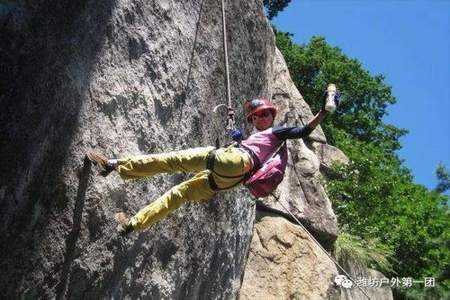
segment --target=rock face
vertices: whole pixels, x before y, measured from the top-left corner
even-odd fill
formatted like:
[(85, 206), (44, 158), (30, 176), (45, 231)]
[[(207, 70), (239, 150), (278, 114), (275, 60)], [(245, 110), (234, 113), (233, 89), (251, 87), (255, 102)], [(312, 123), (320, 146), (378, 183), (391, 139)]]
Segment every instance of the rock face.
[(350, 163), (348, 157), (339, 149), (330, 145), (318, 142), (314, 142), (310, 144), (314, 152), (317, 156), (321, 162), (320, 168), (321, 174), (327, 176), (331, 171), (332, 167), (334, 163), (346, 164)]
[(240, 294), (240, 299), (340, 299), (339, 289), (334, 288), (333, 283), (334, 278), (337, 274), (337, 270), (334, 264), (308, 237), (303, 229), (276, 215), (263, 213), (257, 215), (249, 256)]
[[(168, 174), (137, 181), (124, 181), (114, 174), (106, 178), (99, 177), (84, 159), (86, 150), (97, 148), (111, 157), (161, 152), (214, 144), (217, 137), (225, 141), (224, 116), (212, 113), (212, 107), (225, 102), (223, 55), (221, 32), (220, 2), (197, 0), (182, 1), (106, 0), (60, 1), (45, 0), (37, 2), (19, 1), (0, 3), (0, 84), (2, 109), (0, 113), (0, 154), (2, 158), (0, 184), (0, 287), (3, 298), (114, 299), (228, 299), (238, 296), (245, 268), (253, 270), (251, 262), (245, 264), (251, 241), (256, 207), (244, 188), (220, 194), (207, 203), (188, 203), (144, 233), (124, 239), (115, 234), (114, 213), (123, 210), (133, 213), (174, 185), (188, 178), (189, 174)], [(272, 96), (280, 111), (276, 121), (282, 125), (304, 125), (313, 114), (293, 84), (281, 55), (276, 49), (272, 30), (263, 12), (262, 1), (227, 0), (228, 35), (232, 93), (238, 124), (245, 126), (242, 108), (244, 100), (256, 95)], [(276, 196), (328, 247), (336, 237), (336, 219), (320, 181), (321, 166), (333, 159), (319, 151), (326, 141), (319, 127), (308, 140), (289, 142), (290, 160), (287, 175)], [(309, 265), (324, 271), (320, 278), (328, 278), (333, 271), (311, 244), (303, 244), (303, 233), (290, 230), (285, 238), (296, 249), (303, 249), (312, 260)], [(302, 291), (300, 295), (333, 295), (334, 291), (325, 282)], [(257, 206), (284, 214), (275, 198), (258, 201)], [(262, 229), (260, 239), (270, 238), (273, 234)], [(289, 260), (303, 262), (303, 256), (294, 254)], [(301, 278), (303, 284), (310, 279), (306, 275)]]
[(361, 284), (361, 288), (364, 292), (354, 286), (350, 288), (345, 288), (341, 287), (341, 300), (364, 299), (368, 299), (367, 296), (372, 300), (394, 300), (392, 290), (389, 285), (389, 279), (385, 277), (382, 273), (372, 269), (364, 269), (358, 266), (350, 260), (340, 262), (349, 274), (358, 282), (358, 280), (361, 282), (366, 282), (366, 284)]
[[(124, 182), (116, 174), (105, 179), (94, 175), (89, 164), (82, 162), (87, 149), (98, 148), (111, 157), (160, 152), (196, 146), (213, 145), (217, 136), (224, 137), (224, 117), (212, 114), (212, 108), (225, 101), (220, 1), (43, 1), (35, 3), (27, 1), (2, 4), (1, 104), (6, 108), (0, 112), (2, 173), (0, 184), (1, 196), (0, 242), (1, 264), (0, 287), (5, 298), (32, 297), (81, 299), (122, 298), (173, 299), (220, 299), (233, 298), (239, 287), (252, 230), (254, 208), (244, 190), (219, 195), (209, 203), (190, 203), (148, 231), (125, 240), (115, 234), (114, 213), (120, 210), (135, 212), (172, 186), (188, 177), (182, 174), (165, 175), (146, 180)], [(259, 2), (227, 1), (229, 32), (232, 96), (239, 108), (238, 115), (242, 114), (240, 102), (252, 95), (268, 93), (274, 48), (273, 33)]]
[(325, 253), (320, 249), (303, 228), (286, 220), (278, 215), (264, 212), (256, 212), (254, 231), (241, 289), (239, 295), (239, 299), (268, 299), (354, 300), (366, 299), (379, 300), (392, 300), (393, 296), (388, 279), (378, 271), (359, 267), (349, 259), (339, 262), (350, 276), (359, 284), (364, 293), (350, 281), (351, 286), (346, 286), (337, 280), (342, 273)]

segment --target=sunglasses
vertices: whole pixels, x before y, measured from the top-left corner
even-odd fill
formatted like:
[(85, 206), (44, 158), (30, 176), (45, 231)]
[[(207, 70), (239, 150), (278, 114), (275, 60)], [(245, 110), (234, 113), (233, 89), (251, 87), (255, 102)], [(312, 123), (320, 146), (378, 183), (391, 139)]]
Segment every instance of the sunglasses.
[(271, 112), (269, 111), (262, 111), (264, 112), (257, 113), (252, 116), (255, 116), (259, 118), (266, 118), (271, 115)]

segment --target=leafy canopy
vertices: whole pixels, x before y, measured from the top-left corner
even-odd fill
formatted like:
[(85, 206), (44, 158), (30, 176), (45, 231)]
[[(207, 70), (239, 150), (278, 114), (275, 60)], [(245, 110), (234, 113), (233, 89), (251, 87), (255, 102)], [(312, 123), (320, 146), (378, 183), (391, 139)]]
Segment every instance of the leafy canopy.
[(349, 58), (338, 48), (329, 46), (323, 37), (313, 37), (308, 45), (295, 45), (292, 40), (292, 33), (277, 32), (277, 46), (282, 52), (290, 70), (291, 76), (303, 95), (308, 101), (313, 111), (318, 111), (322, 104), (322, 95), (328, 83), (337, 83), (342, 93), (341, 102), (336, 113), (329, 117), (329, 121), (323, 126), (329, 140), (333, 143), (334, 135), (331, 129), (336, 128), (342, 129), (359, 140), (383, 144), (383, 148), (390, 153), (400, 148), (399, 138), (407, 133), (407, 130), (383, 123), (382, 117), (386, 115), (388, 105), (394, 104), (396, 100), (391, 93), (391, 88), (385, 84), (383, 75), (372, 76), (364, 69), (359, 61)]
[(336, 83), (342, 94), (341, 103), (337, 110), (322, 126), (327, 136), (328, 142), (338, 147), (349, 157), (351, 162), (347, 165), (336, 166), (334, 172), (327, 181), (326, 186), (341, 228), (346, 227), (345, 235), (338, 240), (336, 253), (359, 257), (359, 261), (377, 265), (372, 257), (378, 257), (378, 268), (388, 276), (411, 277), (420, 281), (427, 277), (435, 277), (438, 284), (438, 288), (425, 290), (420, 286), (410, 290), (396, 290), (396, 299), (418, 299), (422, 298), (437, 299), (447, 297), (449, 292), (450, 251), (448, 242), (450, 238), (450, 221), (447, 204), (448, 198), (441, 193), (449, 188), (450, 176), (444, 166), (439, 166), (437, 170), (439, 185), (435, 190), (431, 191), (420, 185), (414, 183), (410, 170), (403, 166), (395, 151), (401, 148), (399, 138), (408, 131), (383, 122), (383, 118), (386, 114), (388, 106), (397, 102), (391, 92), (391, 87), (385, 84), (383, 75), (372, 75), (355, 59), (349, 58), (338, 48), (330, 46), (323, 37), (313, 37), (308, 44), (298, 45), (293, 42), (291, 34), (276, 31), (277, 46), (284, 56), (292, 78), (313, 111), (318, 111), (322, 105), (323, 93), (328, 83)]
[(267, 11), (267, 17), (271, 20), (278, 15), (278, 13), (282, 11), (283, 9), (287, 7), (291, 0), (264, 0), (263, 3)]
[(450, 189), (450, 173), (446, 168), (444, 164), (440, 162), (437, 167), (436, 171), (436, 175), (438, 180), (438, 184), (435, 190), (440, 193), (444, 193), (446, 191)]

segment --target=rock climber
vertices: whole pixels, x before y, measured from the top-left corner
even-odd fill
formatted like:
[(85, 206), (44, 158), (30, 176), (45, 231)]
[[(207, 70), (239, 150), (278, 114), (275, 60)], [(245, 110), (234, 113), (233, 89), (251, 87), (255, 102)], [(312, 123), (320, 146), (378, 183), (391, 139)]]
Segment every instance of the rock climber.
[(88, 152), (87, 156), (100, 170), (101, 176), (106, 176), (115, 170), (123, 179), (134, 179), (151, 176), (162, 173), (187, 172), (195, 172), (195, 176), (173, 187), (156, 200), (140, 210), (137, 214), (131, 217), (125, 212), (116, 213), (115, 219), (118, 224), (117, 229), (119, 234), (124, 235), (134, 231), (141, 231), (148, 228), (188, 201), (206, 201), (212, 198), (218, 191), (231, 189), (247, 179), (250, 174), (264, 162), (288, 139), (295, 139), (307, 137), (323, 120), (329, 112), (335, 111), (336, 105), (329, 106), (330, 94), (328, 90), (321, 109), (305, 127), (272, 127), (278, 111), (269, 98), (257, 97), (245, 102), (244, 107), (247, 121), (255, 127), (257, 132), (251, 135), (246, 139), (227, 147), (216, 149), (212, 147), (203, 147), (165, 153), (136, 156), (120, 159), (109, 159), (97, 152), (93, 151)]

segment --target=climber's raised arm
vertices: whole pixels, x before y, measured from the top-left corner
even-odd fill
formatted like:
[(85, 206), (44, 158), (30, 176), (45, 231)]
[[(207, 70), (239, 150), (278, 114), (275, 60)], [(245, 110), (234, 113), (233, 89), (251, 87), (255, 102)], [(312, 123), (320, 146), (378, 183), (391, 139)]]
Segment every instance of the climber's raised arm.
[(306, 126), (307, 127), (311, 129), (311, 131), (315, 129), (325, 118), (330, 111), (331, 114), (335, 110), (338, 103), (338, 99), (340, 95), (336, 88), (337, 87), (333, 84), (329, 84), (327, 90), (324, 95), (323, 104), (321, 109)]
[(328, 111), (321, 109), (313, 118), (313, 119), (309, 121), (307, 125), (304, 127), (307, 127), (311, 129), (311, 131), (313, 130), (324, 120), (328, 113)]
[(272, 131), (275, 136), (282, 140), (293, 139), (303, 138), (308, 136), (325, 118), (327, 116), (328, 112), (323, 109), (321, 109), (313, 118), (308, 124), (303, 127), (274, 127)]
[[(329, 90), (325, 93), (322, 107), (318, 113), (303, 127), (273, 127), (272, 132), (277, 138), (281, 140), (305, 138), (322, 122), (329, 113), (334, 111), (336, 107), (336, 97), (338, 93), (334, 85), (330, 85), (334, 90)], [(276, 109), (269, 100), (263, 99), (257, 99), (252, 101), (261, 102), (257, 108), (259, 111), (254, 111), (248, 110), (249, 112), (247, 115), (248, 120), (255, 126), (258, 131), (262, 131), (270, 128), (273, 124), (274, 118), (276, 114)]]
[[(309, 135), (325, 118), (329, 112), (333, 112), (336, 108), (336, 101), (339, 94), (334, 84), (330, 84), (324, 96), (323, 104), (321, 110), (303, 127), (273, 127), (271, 132), (281, 140), (303, 138)], [(277, 110), (273, 104), (269, 99), (262, 97), (256, 97), (245, 103), (245, 109), (247, 121), (253, 125), (258, 131), (263, 131), (272, 127), (277, 111)]]

